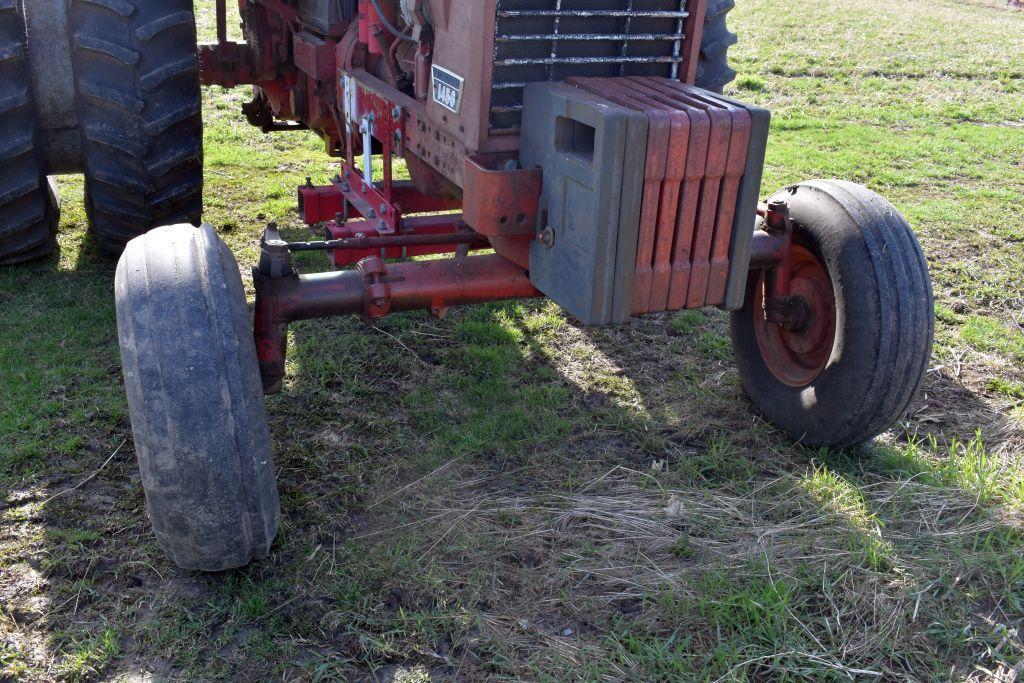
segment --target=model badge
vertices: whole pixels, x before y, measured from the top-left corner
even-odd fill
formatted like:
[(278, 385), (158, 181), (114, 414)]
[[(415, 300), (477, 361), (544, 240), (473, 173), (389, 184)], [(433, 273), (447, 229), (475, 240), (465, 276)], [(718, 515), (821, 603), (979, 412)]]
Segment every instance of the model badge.
[(460, 112), (464, 81), (464, 78), (435, 64), (432, 68), (433, 84), (433, 99), (437, 103), (456, 114)]

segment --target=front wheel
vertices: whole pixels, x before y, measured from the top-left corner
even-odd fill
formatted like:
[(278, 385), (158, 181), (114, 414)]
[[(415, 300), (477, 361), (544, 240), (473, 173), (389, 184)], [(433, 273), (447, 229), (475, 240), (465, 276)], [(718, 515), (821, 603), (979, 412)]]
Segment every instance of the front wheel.
[(160, 228), (130, 242), (117, 267), (115, 294), (123, 370), (135, 444), (150, 517), (160, 546), (181, 568), (214, 571), (236, 568), (267, 555), (280, 522), (279, 502), (260, 375), (244, 289), (235, 258), (211, 227), (176, 226)]
[(792, 293), (804, 311), (804, 320), (797, 330), (770, 323), (764, 311), (765, 275), (752, 272), (744, 308), (732, 314), (732, 334), (740, 375), (748, 394), (767, 419), (805, 445), (816, 447), (848, 447), (871, 440), (903, 417), (921, 386), (928, 368), (934, 335), (934, 310), (932, 286), (925, 257), (911, 227), (890, 203), (863, 187), (844, 181), (812, 181), (788, 188), (771, 199), (786, 200), (794, 224)]

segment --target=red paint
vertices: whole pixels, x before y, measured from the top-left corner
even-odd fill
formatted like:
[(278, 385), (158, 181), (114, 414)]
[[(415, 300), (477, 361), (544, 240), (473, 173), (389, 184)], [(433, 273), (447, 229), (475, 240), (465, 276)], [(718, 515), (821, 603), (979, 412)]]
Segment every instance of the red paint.
[(364, 259), (356, 270), (287, 277), (276, 279), (255, 273), (256, 301), (254, 332), (265, 390), (270, 393), (278, 392), (284, 376), (289, 323), (305, 319), (356, 314), (372, 319), (398, 311), (426, 310), (443, 317), (450, 306), (535, 297), (541, 295), (532, 285), (525, 270), (497, 254), (444, 260), (411, 262), (385, 265), (379, 258)]
[[(543, 173), (540, 169), (518, 169), (515, 157), (508, 155), (498, 155), (494, 157), (478, 156), (468, 157), (465, 161), (464, 184), (464, 211), (466, 222), (476, 231), (489, 236), (531, 235), (538, 229), (537, 218), (542, 189)], [(511, 168), (505, 168), (506, 162), (511, 162)]]
[[(811, 384), (827, 367), (834, 347), (836, 332), (836, 307), (833, 286), (824, 265), (816, 255), (804, 246), (798, 244), (791, 246), (786, 263), (788, 281), (784, 298), (778, 291), (774, 294), (776, 302), (797, 307), (799, 321), (795, 323), (776, 323), (758, 306), (752, 307), (756, 339), (766, 366), (778, 380), (788, 386), (799, 388)], [(765, 301), (767, 308), (774, 301), (770, 286), (772, 270), (760, 275), (755, 301)]]
[[(336, 249), (328, 251), (328, 256), (336, 267), (354, 265), (364, 258), (378, 256), (387, 259), (401, 259), (419, 256), (455, 253), (460, 245), (454, 242), (434, 244), (410, 245), (361, 249)], [(466, 232), (459, 213), (440, 215), (415, 217), (406, 219), (402, 234), (394, 239), (399, 240), (403, 237), (428, 237), (448, 236), (459, 234), (464, 237)], [(358, 234), (370, 238), (381, 237), (380, 233), (374, 229), (365, 221), (353, 221), (340, 225), (331, 220), (326, 227), (328, 239), (335, 240), (355, 238)], [(490, 246), (484, 237), (478, 236), (477, 241), (469, 245), (472, 249), (484, 249)]]

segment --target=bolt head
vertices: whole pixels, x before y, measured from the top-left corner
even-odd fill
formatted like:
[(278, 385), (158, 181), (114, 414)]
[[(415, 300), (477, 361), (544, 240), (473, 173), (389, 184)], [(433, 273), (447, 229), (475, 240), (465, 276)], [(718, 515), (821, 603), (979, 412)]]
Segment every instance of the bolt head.
[(553, 229), (550, 226), (546, 227), (538, 233), (537, 238), (538, 243), (545, 247), (550, 248), (554, 246), (555, 240), (555, 234)]

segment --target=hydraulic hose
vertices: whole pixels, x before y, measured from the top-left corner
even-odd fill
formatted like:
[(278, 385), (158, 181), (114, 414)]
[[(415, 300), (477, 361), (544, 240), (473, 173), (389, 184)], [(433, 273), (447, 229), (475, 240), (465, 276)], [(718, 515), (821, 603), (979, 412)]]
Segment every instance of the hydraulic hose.
[(395, 26), (389, 20), (382, 9), (380, 4), (380, 0), (370, 0), (377, 13), (381, 23), (393, 36), (400, 40), (408, 42), (416, 42), (413, 37), (402, 32)]

